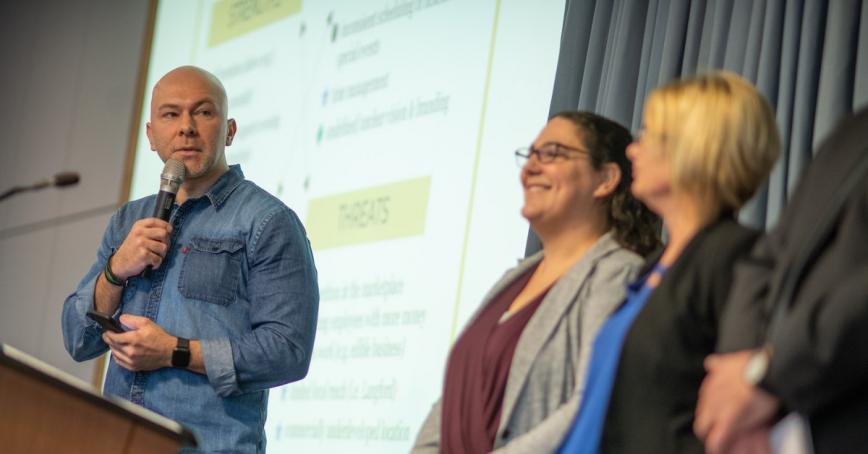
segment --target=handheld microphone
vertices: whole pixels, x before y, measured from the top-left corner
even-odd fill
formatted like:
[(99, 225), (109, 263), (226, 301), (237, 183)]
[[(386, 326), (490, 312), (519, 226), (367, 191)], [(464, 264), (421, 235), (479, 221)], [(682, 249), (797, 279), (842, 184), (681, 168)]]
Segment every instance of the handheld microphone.
[(52, 177), (44, 180), (39, 181), (31, 185), (25, 186), (17, 186), (9, 189), (0, 194), (0, 201), (15, 194), (23, 192), (39, 190), (48, 187), (62, 187), (74, 185), (78, 183), (80, 179), (78, 172), (61, 172), (56, 174)]
[[(161, 176), (160, 190), (157, 195), (156, 203), (152, 217), (167, 221), (170, 219), (172, 207), (174, 203), (176, 195), (185, 177), (185, 167), (180, 161), (169, 159), (165, 163)], [(148, 265), (144, 271), (144, 277), (150, 277), (152, 270), (152, 266)]]
[(182, 183), (185, 176), (185, 166), (179, 161), (170, 159), (166, 161), (160, 177), (161, 178), (160, 189), (158, 193), (153, 216), (165, 221), (169, 220), (171, 213), (171, 209), (178, 191)]

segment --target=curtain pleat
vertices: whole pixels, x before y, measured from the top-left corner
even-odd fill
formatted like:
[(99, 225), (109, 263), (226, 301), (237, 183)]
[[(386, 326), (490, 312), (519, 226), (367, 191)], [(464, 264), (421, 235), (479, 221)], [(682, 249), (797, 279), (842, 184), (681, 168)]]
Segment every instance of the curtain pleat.
[[(774, 108), (782, 140), (782, 153), (767, 182), (741, 211), (739, 218), (747, 224), (768, 228), (774, 224), (818, 145), (842, 117), (868, 104), (868, 0), (567, 0), (558, 64), (550, 109), (551, 114), (566, 110), (590, 110), (614, 119), (635, 131), (640, 127), (643, 106), (649, 91), (674, 79), (716, 69), (725, 69), (738, 73), (755, 84)], [(527, 253), (533, 253), (540, 246), (530, 234)]]

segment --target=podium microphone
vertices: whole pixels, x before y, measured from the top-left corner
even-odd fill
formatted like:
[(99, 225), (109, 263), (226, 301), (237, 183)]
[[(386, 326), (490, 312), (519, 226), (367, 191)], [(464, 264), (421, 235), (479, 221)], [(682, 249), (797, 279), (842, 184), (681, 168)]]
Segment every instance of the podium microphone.
[(25, 186), (18, 186), (11, 188), (0, 194), (0, 201), (1, 201), (15, 194), (28, 191), (33, 191), (43, 189), (47, 187), (62, 187), (74, 185), (80, 181), (80, 175), (76, 172), (67, 172), (59, 172), (52, 177), (37, 182), (31, 185)]
[[(160, 185), (160, 189), (157, 195), (155, 208), (152, 217), (158, 218), (164, 221), (169, 221), (171, 214), (171, 210), (175, 200), (176, 195), (185, 177), (185, 168), (182, 162), (172, 159), (170, 159), (165, 162), (164, 168), (160, 177), (161, 181)], [(152, 267), (149, 264), (144, 271), (144, 277), (149, 277), (152, 271)]]

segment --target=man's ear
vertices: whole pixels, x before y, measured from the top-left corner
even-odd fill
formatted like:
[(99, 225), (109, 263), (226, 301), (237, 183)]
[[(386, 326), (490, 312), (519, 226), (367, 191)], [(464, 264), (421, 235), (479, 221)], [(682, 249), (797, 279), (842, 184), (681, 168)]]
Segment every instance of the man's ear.
[(227, 133), (225, 145), (230, 146), (232, 142), (237, 131), (237, 125), (235, 119), (228, 119), (227, 122)]
[(604, 198), (612, 195), (620, 182), (621, 178), (621, 171), (619, 167), (616, 163), (606, 163), (601, 170), (601, 173), (603, 178), (594, 191), (592, 196), (599, 198)]
[(153, 134), (150, 122), (146, 122), (146, 134), (149, 141), (151, 151), (156, 151), (156, 147), (154, 143)]

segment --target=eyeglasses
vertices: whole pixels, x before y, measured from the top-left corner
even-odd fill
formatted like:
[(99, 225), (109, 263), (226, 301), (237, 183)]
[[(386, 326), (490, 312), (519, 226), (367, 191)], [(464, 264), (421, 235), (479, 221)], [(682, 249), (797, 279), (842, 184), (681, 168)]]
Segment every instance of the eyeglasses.
[(532, 146), (519, 148), (514, 152), (517, 165), (522, 168), (534, 153), (541, 164), (553, 163), (556, 159), (567, 160), (577, 159), (581, 156), (590, 154), (587, 150), (571, 147), (557, 143), (548, 143), (539, 148), (536, 148)]

